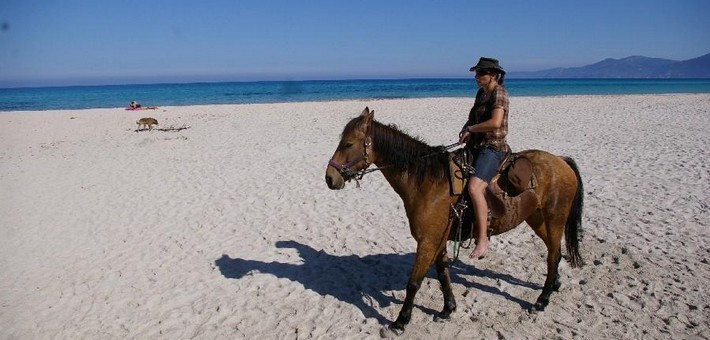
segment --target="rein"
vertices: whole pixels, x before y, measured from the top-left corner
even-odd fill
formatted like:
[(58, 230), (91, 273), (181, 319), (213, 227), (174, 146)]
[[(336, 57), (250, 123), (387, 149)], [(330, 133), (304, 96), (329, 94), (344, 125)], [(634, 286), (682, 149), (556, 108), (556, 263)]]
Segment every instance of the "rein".
[[(390, 165), (368, 169), (369, 165), (373, 163), (369, 161), (367, 149), (372, 146), (371, 138), (368, 136), (365, 140), (365, 146), (363, 155), (347, 163), (342, 165), (331, 159), (328, 163), (329, 166), (333, 166), (346, 180), (355, 179), (358, 187), (359, 187), (359, 181), (365, 176), (363, 175), (381, 170), (392, 166)], [(462, 144), (457, 142), (444, 147), (439, 151), (433, 152), (419, 157), (422, 159), (445, 152)], [(367, 164), (364, 169), (357, 171), (350, 170), (350, 167), (364, 160)]]

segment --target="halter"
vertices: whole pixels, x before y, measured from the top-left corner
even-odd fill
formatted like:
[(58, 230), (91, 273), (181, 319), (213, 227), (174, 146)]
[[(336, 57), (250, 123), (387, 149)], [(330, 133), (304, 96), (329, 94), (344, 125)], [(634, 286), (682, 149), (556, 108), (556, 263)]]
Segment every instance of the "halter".
[[(347, 181), (353, 178), (357, 181), (363, 177), (365, 173), (375, 171), (379, 169), (379, 168), (368, 171), (365, 170), (373, 163), (369, 159), (369, 154), (368, 150), (370, 150), (372, 146), (372, 140), (370, 136), (367, 136), (364, 141), (364, 148), (363, 155), (345, 164), (341, 164), (332, 159), (329, 160), (328, 165), (334, 167), (340, 174)], [(362, 170), (356, 171), (351, 170), (350, 168), (363, 160), (365, 161), (366, 165)]]

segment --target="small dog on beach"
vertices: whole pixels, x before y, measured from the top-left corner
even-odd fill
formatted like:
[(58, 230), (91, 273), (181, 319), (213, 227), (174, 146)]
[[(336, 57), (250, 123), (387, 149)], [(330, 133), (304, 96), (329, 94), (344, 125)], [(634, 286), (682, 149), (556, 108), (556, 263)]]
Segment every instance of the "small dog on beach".
[(158, 121), (154, 118), (150, 117), (146, 117), (138, 120), (136, 123), (138, 126), (138, 130), (144, 129), (146, 127), (150, 130), (152, 130), (153, 125), (158, 125)]

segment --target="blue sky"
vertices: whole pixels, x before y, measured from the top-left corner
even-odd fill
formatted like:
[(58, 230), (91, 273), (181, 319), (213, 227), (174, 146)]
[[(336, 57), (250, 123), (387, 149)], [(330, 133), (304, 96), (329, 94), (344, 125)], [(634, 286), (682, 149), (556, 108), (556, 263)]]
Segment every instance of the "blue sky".
[(385, 1), (286, 1), (269, 0), (239, 1), (191, 1), (1, 0), (0, 5), (0, 87), (132, 83), (376, 78), (469, 77), (468, 69), (481, 56), (496, 56), (507, 71), (525, 71), (561, 67), (581, 66), (605, 59), (640, 55), (678, 60), (694, 58), (710, 52), (710, 1), (705, 0), (483, 1)]

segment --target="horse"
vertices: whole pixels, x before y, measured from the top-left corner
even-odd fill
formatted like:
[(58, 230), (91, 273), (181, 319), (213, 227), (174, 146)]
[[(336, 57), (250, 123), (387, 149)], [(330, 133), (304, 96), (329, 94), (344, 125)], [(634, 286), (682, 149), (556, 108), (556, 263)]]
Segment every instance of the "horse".
[[(367, 106), (359, 116), (349, 121), (342, 132), (340, 141), (326, 168), (325, 180), (328, 187), (333, 190), (343, 189), (346, 182), (352, 179), (360, 180), (365, 173), (379, 170), (394, 190), (401, 198), (408, 218), (411, 235), (417, 242), (415, 261), (406, 286), (406, 296), (398, 317), (388, 328), (401, 334), (410, 320), (415, 297), (429, 268), (434, 264), (443, 294), (444, 304), (442, 311), (434, 317), (436, 321), (449, 319), (457, 307), (452, 288), (446, 243), (456, 235), (451, 210), (458, 198), (450, 192), (449, 152), (442, 146), (433, 147), (400, 131), (393, 125), (385, 125), (374, 120), (374, 113)], [(561, 257), (561, 240), (564, 233), (569, 262), (573, 268), (583, 266), (580, 249), (583, 196), (582, 180), (575, 162), (571, 158), (557, 156), (541, 150), (527, 150), (519, 153), (529, 159), (537, 182), (534, 190), (539, 198), (537, 207), (523, 219), (544, 242), (547, 248), (547, 275), (542, 291), (532, 309), (540, 312), (548, 305), (552, 292), (560, 288), (558, 268)], [(516, 227), (501, 228), (492, 225), (488, 229), (495, 235)], [(373, 164), (378, 168), (368, 169)]]

